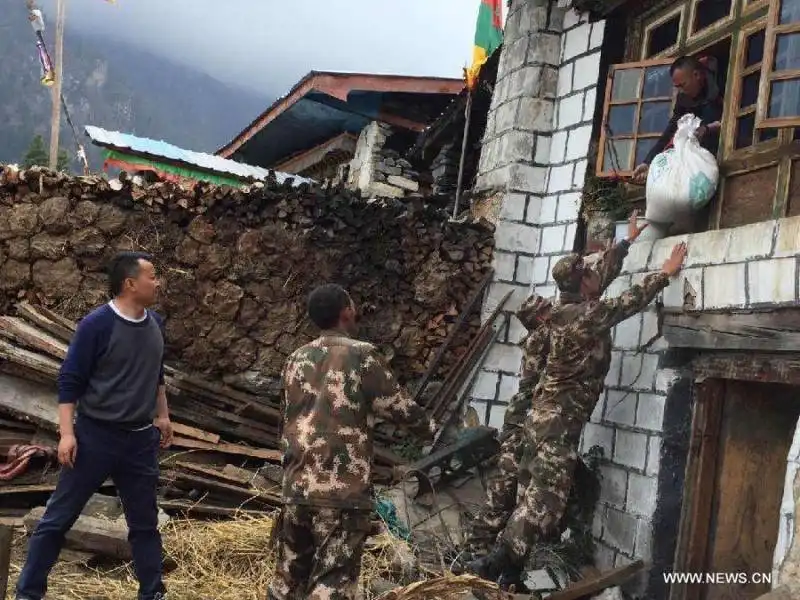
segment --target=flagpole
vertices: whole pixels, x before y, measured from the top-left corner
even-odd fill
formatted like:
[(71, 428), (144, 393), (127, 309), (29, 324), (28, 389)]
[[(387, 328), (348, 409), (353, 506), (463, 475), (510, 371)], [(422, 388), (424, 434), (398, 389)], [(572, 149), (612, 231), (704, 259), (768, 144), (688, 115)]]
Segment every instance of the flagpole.
[(468, 91), (467, 102), (465, 110), (465, 122), (458, 175), (454, 210), (453, 211), (453, 218), (455, 219), (458, 213), (463, 183), (463, 174), (465, 162), (465, 157), (467, 148), (471, 117), (473, 95), (471, 87)]

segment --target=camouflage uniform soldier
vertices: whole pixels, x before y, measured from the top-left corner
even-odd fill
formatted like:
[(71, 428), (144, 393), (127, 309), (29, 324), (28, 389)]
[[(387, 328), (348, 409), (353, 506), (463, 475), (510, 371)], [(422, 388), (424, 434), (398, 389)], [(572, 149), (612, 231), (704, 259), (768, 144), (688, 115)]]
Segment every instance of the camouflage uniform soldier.
[[(581, 431), (596, 403), (609, 367), (611, 343), (610, 331), (616, 325), (645, 308), (680, 269), (686, 252), (685, 244), (676, 245), (660, 273), (648, 275), (641, 285), (635, 285), (618, 298), (598, 300), (601, 291), (619, 272), (630, 242), (625, 240), (606, 252), (592, 269), (587, 268), (580, 256), (573, 254), (561, 259), (553, 269), (553, 276), (560, 290), (560, 305), (553, 308), (550, 321), (550, 352), (544, 372), (535, 393), (535, 410), (526, 418), (524, 451), (520, 471), (520, 487), (524, 492), (492, 552), (488, 556), (468, 564), (469, 570), (487, 579), (496, 580), (504, 587), (520, 584), (525, 563), (531, 549), (536, 542), (556, 532), (566, 505), (576, 462)], [(636, 228), (635, 214), (628, 232), (631, 241), (637, 237), (643, 228)]]
[(356, 312), (349, 294), (339, 286), (326, 285), (315, 289), (309, 297), (308, 316), (322, 331), (320, 337), (295, 351), (288, 359), (283, 372), (285, 399), (282, 442), (284, 453), (283, 509), (276, 527), (278, 545), (276, 572), (268, 593), (269, 599), (350, 600), (356, 598), (362, 551), (370, 529), (373, 428), (376, 417), (406, 426), (429, 439), (435, 428), (425, 413), (398, 385), (374, 346), (351, 338), (356, 329)]
[(516, 313), (518, 318), (528, 333), (521, 343), (523, 350), (523, 365), (519, 389), (510, 402), (505, 414), (503, 427), (500, 436), (502, 441), (496, 467), (487, 485), (487, 503), (479, 516), (469, 545), (473, 551), (488, 551), (516, 506), (518, 478), (517, 474), (523, 451), (523, 424), (532, 404), (534, 389), (544, 368), (549, 348), (549, 331), (547, 327), (551, 306), (549, 301), (539, 296), (531, 296)]

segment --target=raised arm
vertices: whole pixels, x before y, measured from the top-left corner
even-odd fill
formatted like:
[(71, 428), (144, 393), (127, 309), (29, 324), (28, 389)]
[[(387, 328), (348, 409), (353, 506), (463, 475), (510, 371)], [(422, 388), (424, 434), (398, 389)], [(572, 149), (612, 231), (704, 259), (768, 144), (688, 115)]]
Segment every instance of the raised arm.
[(648, 225), (647, 223), (641, 226), (638, 225), (638, 219), (639, 215), (638, 211), (633, 211), (628, 222), (628, 233), (627, 237), (601, 254), (593, 269), (597, 272), (600, 277), (600, 293), (604, 292), (608, 287), (619, 275), (631, 244), (635, 241)]
[(433, 437), (436, 427), (434, 421), (428, 417), (423, 408), (414, 402), (411, 397), (396, 381), (388, 367), (375, 349), (366, 351), (362, 365), (362, 385), (365, 393), (372, 401), (372, 408), (375, 415), (380, 418), (392, 423), (403, 426), (411, 431), (429, 439)]
[(679, 272), (686, 253), (686, 244), (680, 243), (674, 247), (670, 258), (665, 262), (661, 272), (647, 275), (642, 284), (633, 286), (617, 298), (603, 300), (593, 305), (579, 320), (577, 327), (598, 333), (609, 330), (614, 326), (641, 311), (651, 302), (659, 292), (669, 285), (670, 278)]

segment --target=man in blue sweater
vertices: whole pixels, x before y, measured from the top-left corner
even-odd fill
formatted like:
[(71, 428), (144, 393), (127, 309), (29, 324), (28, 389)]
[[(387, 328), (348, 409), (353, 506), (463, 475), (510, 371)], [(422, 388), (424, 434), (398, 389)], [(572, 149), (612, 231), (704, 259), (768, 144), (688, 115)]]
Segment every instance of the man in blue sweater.
[(94, 310), (81, 321), (71, 342), (58, 378), (60, 439), (57, 456), (63, 466), (56, 489), (48, 503), (44, 515), (30, 539), (27, 559), (17, 585), (17, 600), (41, 600), (45, 595), (48, 576), (60, 553), (66, 532), (72, 527), (89, 499), (107, 478), (111, 478), (122, 502), (128, 527), (135, 572), (140, 585), (138, 600), (156, 600), (166, 598), (162, 578), (162, 542), (157, 527), (158, 450), (171, 444), (172, 434), (165, 391), (163, 360), (164, 344), (162, 319), (147, 308), (154, 305), (158, 284), (154, 267), (149, 255), (126, 251), (115, 257), (109, 269), (110, 302)]

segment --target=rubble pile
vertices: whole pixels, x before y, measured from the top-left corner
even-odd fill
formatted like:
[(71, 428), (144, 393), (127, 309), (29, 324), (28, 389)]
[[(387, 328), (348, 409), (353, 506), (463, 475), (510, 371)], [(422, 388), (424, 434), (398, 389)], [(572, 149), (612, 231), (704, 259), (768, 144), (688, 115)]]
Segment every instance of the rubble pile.
[[(165, 182), (142, 188), (126, 178), (110, 182), (98, 177), (72, 177), (37, 168), (20, 172), (6, 167), (0, 177), (0, 309), (7, 314), (19, 298), (28, 298), (75, 320), (106, 299), (105, 263), (119, 249), (145, 250), (154, 255), (163, 280), (160, 311), (166, 318), (168, 355), (175, 365), (222, 379), (238, 389), (273, 394), (285, 356), (317, 334), (304, 315), (305, 296), (318, 283), (333, 281), (348, 287), (362, 311), (361, 337), (378, 345), (403, 383), (421, 376), (469, 297), (489, 270), (494, 242), (490, 225), (483, 222), (452, 223), (444, 211), (410, 200), (362, 199), (354, 193), (271, 182), (245, 190), (201, 184), (189, 190)], [(480, 326), (479, 306), (473, 311), (441, 365), (440, 377), (449, 373)]]

